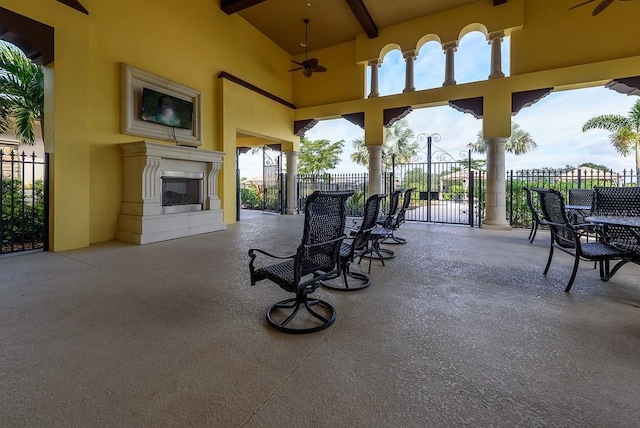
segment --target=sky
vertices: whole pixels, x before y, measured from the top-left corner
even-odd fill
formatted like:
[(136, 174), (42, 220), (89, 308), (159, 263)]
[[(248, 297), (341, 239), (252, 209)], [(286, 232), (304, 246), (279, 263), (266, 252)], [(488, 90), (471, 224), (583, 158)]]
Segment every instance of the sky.
[[(602, 87), (553, 92), (529, 107), (524, 108), (511, 119), (531, 135), (539, 147), (535, 150), (520, 156), (506, 154), (506, 170), (538, 169), (546, 167), (559, 168), (569, 165), (576, 166), (588, 162), (606, 166), (617, 172), (634, 170), (634, 155), (623, 157), (616, 152), (609, 140), (607, 131), (597, 130), (581, 131), (582, 125), (590, 118), (605, 114), (618, 114), (627, 116), (632, 106), (639, 98), (635, 96), (627, 96)], [(482, 127), (482, 120), (447, 106), (416, 109), (405, 118), (415, 135), (439, 133), (441, 140), (433, 144), (458, 158), (459, 153), (468, 150), (466, 144), (477, 141), (477, 135)], [(486, 79), (490, 71), (490, 47), (482, 33), (472, 32), (463, 37), (455, 54), (455, 80), (459, 84)], [(364, 137), (364, 130), (344, 119), (322, 120), (304, 136), (311, 140), (326, 139), (333, 141), (344, 140), (342, 159), (338, 167), (331, 173), (348, 173), (367, 172), (366, 168), (351, 162), (350, 155), (353, 151), (352, 140)], [(429, 42), (420, 49), (414, 65), (414, 78), (416, 90), (440, 87), (444, 79), (444, 55), (438, 42)], [(397, 49), (385, 55), (379, 74), (379, 91), (381, 96), (401, 93), (404, 87), (405, 71), (404, 60)], [(239, 160), (242, 177), (258, 177), (262, 175), (262, 155), (243, 154)], [(502, 69), (509, 76), (509, 39), (505, 38), (502, 45)], [(484, 155), (473, 153), (473, 158), (484, 158)]]

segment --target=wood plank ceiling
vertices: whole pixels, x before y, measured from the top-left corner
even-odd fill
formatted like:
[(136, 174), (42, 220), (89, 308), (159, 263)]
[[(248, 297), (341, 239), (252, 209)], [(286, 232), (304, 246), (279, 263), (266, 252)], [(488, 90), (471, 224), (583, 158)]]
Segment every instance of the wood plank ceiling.
[(319, 49), (353, 40), (359, 34), (364, 33), (370, 38), (377, 37), (379, 28), (385, 27), (480, 1), (492, 2), (495, 7), (508, 1), (506, 0), (329, 0), (221, 0), (220, 7), (227, 14), (237, 13), (243, 18), (290, 54), (297, 55), (304, 52), (303, 43), (305, 36), (304, 18), (309, 19), (309, 50)]

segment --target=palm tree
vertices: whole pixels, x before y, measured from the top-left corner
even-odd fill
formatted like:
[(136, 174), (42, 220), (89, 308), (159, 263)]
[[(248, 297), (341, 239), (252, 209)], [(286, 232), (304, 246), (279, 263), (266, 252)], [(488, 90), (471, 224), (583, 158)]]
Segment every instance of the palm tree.
[[(405, 163), (409, 162), (419, 149), (419, 143), (414, 140), (414, 133), (406, 119), (402, 119), (397, 121), (390, 126), (385, 128), (385, 142), (383, 148), (383, 155), (384, 165), (387, 170), (391, 169), (392, 155), (395, 155), (396, 162), (401, 163)], [(351, 160), (356, 163), (364, 166), (368, 166), (368, 151), (362, 138), (358, 138), (352, 142), (355, 151), (351, 155)]]
[(34, 129), (36, 121), (40, 121), (41, 131), (44, 127), (43, 113), (44, 105), (44, 75), (42, 67), (33, 63), (21, 50), (10, 44), (2, 42), (0, 46), (0, 132), (4, 132), (15, 126), (16, 136), (21, 143), (31, 145), (35, 144), (35, 136)]
[(623, 156), (628, 156), (633, 151), (635, 151), (635, 160), (636, 174), (640, 174), (640, 99), (633, 105), (627, 117), (620, 115), (603, 115), (591, 118), (583, 125), (582, 130), (584, 132), (590, 129), (602, 129), (612, 132), (609, 136), (611, 143), (617, 152)]
[[(533, 139), (530, 133), (524, 130), (516, 123), (512, 121), (511, 126), (511, 135), (507, 141), (505, 147), (505, 151), (517, 155), (522, 155), (537, 148), (537, 144)], [(469, 148), (478, 153), (486, 153), (487, 150), (486, 143), (483, 137), (482, 130), (478, 134), (478, 138), (476, 142), (467, 144)]]

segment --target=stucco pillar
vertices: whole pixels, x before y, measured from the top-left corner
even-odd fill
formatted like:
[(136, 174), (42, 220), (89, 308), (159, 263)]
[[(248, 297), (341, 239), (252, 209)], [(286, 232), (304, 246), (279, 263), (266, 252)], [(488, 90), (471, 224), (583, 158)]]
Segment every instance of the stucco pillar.
[(489, 43), (491, 46), (491, 71), (488, 77), (489, 79), (496, 78), (504, 77), (506, 75), (502, 72), (501, 65), (501, 60), (502, 56), (501, 51), (501, 44), (503, 39), (505, 35), (501, 30), (500, 32), (491, 33), (489, 36)]
[(380, 66), (380, 61), (376, 59), (369, 62), (368, 64), (370, 67), (370, 95), (369, 93), (368, 98), (379, 97), (378, 80), (378, 69)]
[(405, 87), (403, 92), (411, 92), (415, 91), (414, 80), (414, 61), (416, 56), (415, 51), (410, 51), (402, 54), (405, 59), (406, 66), (405, 81)]
[(383, 146), (379, 145), (372, 146), (367, 146), (369, 154), (369, 195), (373, 195), (375, 194), (382, 193), (382, 152)]
[(457, 42), (450, 42), (443, 45), (443, 49), (446, 57), (445, 60), (445, 79), (442, 86), (456, 85), (455, 77), (454, 54), (457, 49)]
[(503, 229), (507, 230), (512, 229), (506, 219), (506, 195), (505, 176), (506, 172), (505, 151), (505, 145), (509, 138), (499, 137), (484, 138), (487, 148), (487, 166), (486, 189), (486, 208), (485, 219), (483, 223), (483, 227), (494, 229)]
[(285, 214), (292, 215), (297, 212), (297, 192), (296, 185), (298, 152), (294, 151), (285, 151), (286, 161), (286, 170), (287, 174), (286, 179), (286, 201), (287, 205)]

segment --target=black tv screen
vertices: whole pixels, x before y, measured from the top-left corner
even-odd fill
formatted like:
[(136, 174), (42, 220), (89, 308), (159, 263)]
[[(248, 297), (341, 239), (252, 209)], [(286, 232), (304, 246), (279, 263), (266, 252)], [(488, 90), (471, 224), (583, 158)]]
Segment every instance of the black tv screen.
[(148, 88), (143, 88), (142, 99), (142, 120), (156, 123), (176, 128), (188, 129), (192, 129), (193, 119), (193, 103), (188, 101), (155, 91)]

